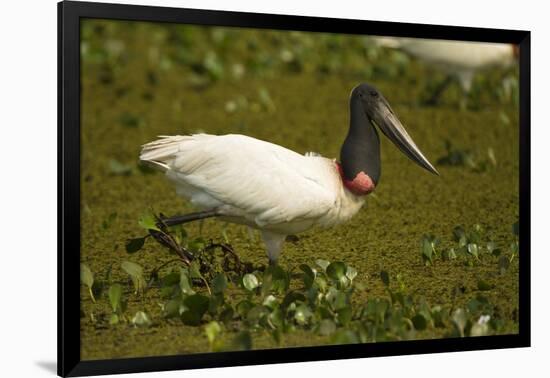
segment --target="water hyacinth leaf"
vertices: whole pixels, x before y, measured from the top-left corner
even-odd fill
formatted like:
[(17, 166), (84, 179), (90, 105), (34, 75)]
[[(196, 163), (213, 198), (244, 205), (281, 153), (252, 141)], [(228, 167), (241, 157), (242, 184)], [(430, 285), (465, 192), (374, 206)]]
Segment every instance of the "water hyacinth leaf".
[(459, 308), (453, 312), (452, 319), (453, 322), (458, 330), (461, 337), (464, 337), (464, 332), (467, 322), (467, 317), (466, 313), (463, 309)]
[(161, 279), (161, 283), (162, 287), (171, 287), (171, 286), (179, 284), (180, 280), (180, 273), (174, 272), (168, 274)]
[(456, 253), (454, 249), (455, 248), (450, 248), (448, 251), (449, 255), (449, 258), (452, 259), (456, 259), (457, 257)]
[(144, 290), (146, 286), (146, 282), (143, 276), (143, 268), (139, 265), (135, 263), (129, 261), (125, 261), (121, 263), (121, 267), (131, 278), (135, 289), (135, 293)]
[(168, 302), (164, 304), (162, 313), (165, 318), (171, 318), (179, 316), (183, 311), (182, 304), (182, 300), (179, 298), (175, 298), (177, 299), (172, 299), (168, 301)]
[(329, 264), (326, 269), (327, 276), (334, 280), (339, 280), (343, 277), (345, 277), (346, 269), (346, 265), (342, 262), (338, 261)]
[(387, 286), (388, 287), (390, 283), (390, 279), (389, 275), (387, 271), (384, 270), (380, 272), (380, 277), (385, 286)]
[(278, 301), (276, 297), (272, 295), (268, 295), (264, 300), (262, 303), (265, 306), (271, 309), (275, 309), (278, 305)]
[(421, 331), (426, 329), (428, 324), (426, 318), (421, 314), (416, 314), (411, 320), (416, 330), (417, 330)]
[(352, 282), (357, 275), (358, 273), (356, 269), (352, 267), (348, 266), (346, 269), (346, 277)]
[(93, 286), (94, 280), (94, 276), (92, 272), (88, 266), (82, 263), (80, 265), (80, 282), (90, 288)]
[(331, 307), (334, 311), (337, 311), (349, 305), (348, 300), (348, 296), (343, 292), (334, 288), (335, 287), (330, 287), (326, 295), (326, 299), (329, 303)]
[(195, 292), (192, 288), (191, 282), (189, 276), (188, 270), (184, 268), (180, 268), (180, 276), (179, 285), (181, 292), (185, 295), (191, 295), (195, 294)]
[(150, 214), (145, 214), (140, 217), (140, 218), (138, 222), (139, 225), (146, 230), (151, 230), (160, 231), (156, 224), (157, 222), (154, 216)]
[(288, 290), (290, 283), (290, 275), (283, 269), (277, 265), (271, 265), (265, 270), (264, 275), (264, 283), (267, 282), (269, 289), (278, 292), (276, 293), (284, 294)]
[(312, 313), (308, 306), (304, 304), (300, 304), (302, 305), (297, 306), (294, 314), (294, 318), (299, 325), (303, 325), (307, 324), (312, 315)]
[(132, 324), (138, 327), (149, 327), (152, 323), (152, 322), (149, 317), (146, 313), (142, 311), (138, 311), (131, 320)]
[(313, 283), (315, 278), (315, 274), (314, 272), (309, 265), (303, 264), (302, 263), (299, 267), (302, 272), (304, 272), (303, 279), (305, 288), (307, 289), (311, 287)]
[(487, 324), (480, 324), (476, 323), (474, 324), (473, 324), (470, 330), (470, 336), (475, 337), (488, 335), (489, 328)]
[(181, 291), (179, 288), (179, 285), (174, 285), (170, 286), (165, 286), (161, 287), (160, 292), (161, 299), (162, 298), (171, 298), (175, 296), (180, 295)]
[(199, 325), (204, 315), (208, 309), (209, 305), (209, 298), (205, 296), (198, 294), (194, 294), (188, 296), (183, 300), (184, 310), (181, 314), (181, 319), (184, 324), (194, 326)]
[(212, 346), (220, 334), (222, 330), (221, 324), (216, 321), (210, 321), (204, 328), (205, 333), (209, 342), (210, 346)]
[(203, 277), (201, 273), (200, 272), (200, 262), (197, 260), (193, 260), (195, 261), (192, 261), (189, 267), (189, 278), (192, 279), (202, 279)]
[(511, 261), (513, 258), (513, 256), (519, 252), (519, 243), (516, 241), (515, 241), (510, 244), (510, 249), (512, 253)]
[(220, 312), (218, 319), (222, 322), (227, 324), (233, 320), (233, 317), (235, 312), (232, 306), (226, 303)]
[(289, 291), (291, 292), (287, 293), (283, 300), (280, 306), (284, 309), (288, 308), (292, 304), (298, 302), (305, 302), (306, 298), (305, 297), (301, 292), (297, 291)]
[(283, 327), (284, 325), (284, 316), (282, 311), (278, 308), (277, 308), (271, 312), (268, 316), (268, 321), (271, 326), (278, 329)]
[(473, 324), (470, 330), (470, 336), (476, 337), (479, 336), (484, 336), (488, 334), (489, 332), (489, 324), (490, 316), (486, 315), (482, 315), (478, 320), (478, 321)]
[(130, 254), (137, 252), (143, 248), (145, 241), (145, 237), (141, 237), (143, 238), (139, 238), (129, 239), (127, 240), (125, 246), (126, 252)]
[(216, 316), (220, 307), (224, 304), (225, 300), (224, 299), (223, 294), (211, 294), (209, 298), (209, 306), (208, 311), (212, 316)]
[(453, 235), (455, 239), (456, 242), (459, 242), (464, 236), (464, 238), (466, 237), (466, 233), (463, 227), (459, 226), (458, 226), (453, 229)]
[(92, 272), (87, 265), (86, 265), (82, 263), (80, 265), (80, 277), (81, 283), (87, 286), (88, 287), (88, 291), (92, 300), (93, 304), (94, 303), (96, 302), (94, 294), (92, 289), (94, 282), (94, 276)]
[(116, 283), (112, 285), (111, 285), (108, 292), (108, 295), (111, 306), (114, 313), (118, 313), (122, 312), (122, 287), (120, 284)]
[(227, 280), (225, 274), (221, 273), (217, 273), (212, 280), (211, 287), (213, 295), (214, 294), (221, 294), (226, 290), (227, 286)]
[(259, 283), (257, 278), (254, 274), (250, 273), (244, 275), (242, 280), (243, 284), (243, 285), (247, 290), (251, 291), (258, 287)]
[(318, 266), (321, 267), (323, 271), (326, 271), (327, 268), (330, 264), (330, 262), (326, 260), (320, 259), (318, 259), (315, 261)]
[(262, 279), (261, 292), (262, 297), (264, 297), (268, 295), (271, 291), (273, 286), (273, 276), (271, 271), (269, 268), (264, 271)]
[(496, 243), (492, 241), (491, 241), (487, 243), (487, 251), (494, 256), (498, 256), (500, 255), (500, 251), (497, 247)]
[(318, 275), (315, 279), (315, 283), (320, 291), (325, 293), (328, 285), (325, 279), (319, 276)]
[(429, 239), (429, 238), (425, 236), (422, 241), (422, 257), (426, 265), (431, 265), (432, 263), (432, 256), (433, 248), (432, 243)]
[(479, 224), (475, 224), (472, 226), (472, 230), (469, 234), (469, 238), (472, 242), (477, 243), (481, 240), (481, 236), (484, 231), (483, 227)]
[(478, 252), (479, 250), (477, 244), (471, 243), (469, 245), (468, 243), (467, 249), (468, 253), (477, 258), (478, 258), (479, 254)]
[(472, 298), (467, 304), (467, 308), (470, 313), (474, 313), (479, 312), (483, 305), (477, 298)]

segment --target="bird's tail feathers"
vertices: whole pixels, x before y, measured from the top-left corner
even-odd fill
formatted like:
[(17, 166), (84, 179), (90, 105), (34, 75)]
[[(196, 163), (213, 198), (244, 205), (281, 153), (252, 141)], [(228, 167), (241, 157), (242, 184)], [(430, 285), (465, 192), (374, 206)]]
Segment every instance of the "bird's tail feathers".
[(169, 164), (175, 157), (175, 156), (180, 150), (181, 143), (187, 140), (193, 141), (202, 134), (197, 134), (195, 135), (187, 135), (183, 136), (179, 135), (173, 136), (159, 136), (159, 139), (145, 144), (142, 147), (140, 155), (140, 162), (151, 167), (162, 171), (166, 171), (170, 169)]

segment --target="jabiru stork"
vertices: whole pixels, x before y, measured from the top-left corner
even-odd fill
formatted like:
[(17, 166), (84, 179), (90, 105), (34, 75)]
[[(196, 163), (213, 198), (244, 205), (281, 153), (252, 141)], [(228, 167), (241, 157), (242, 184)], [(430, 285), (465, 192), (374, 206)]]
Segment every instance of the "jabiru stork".
[(216, 216), (225, 221), (245, 225), (260, 230), (271, 264), (277, 261), (287, 235), (300, 233), (315, 227), (330, 227), (349, 220), (364, 204), (366, 196), (376, 188), (381, 178), (380, 145), (379, 136), (375, 125), (407, 156), (419, 165), (435, 175), (439, 173), (415, 144), (382, 94), (373, 85), (361, 84), (353, 89), (350, 96), (350, 123), (348, 132), (341, 148), (340, 160), (326, 158), (314, 153), (300, 154), (278, 145), (243, 135), (211, 135), (205, 134), (166, 136), (142, 146), (140, 161), (164, 172), (168, 179), (175, 184), (177, 194), (187, 199), (200, 210), (194, 213), (162, 219), (168, 226)]
[(373, 37), (377, 45), (401, 50), (410, 55), (434, 67), (447, 75), (446, 79), (437, 87), (428, 103), (435, 103), (440, 95), (453, 80), (457, 80), (465, 93), (470, 91), (474, 75), (479, 72), (495, 67), (507, 68), (515, 62), (519, 56), (519, 45), (512, 44), (481, 42), (474, 42), (447, 40), (393, 37)]

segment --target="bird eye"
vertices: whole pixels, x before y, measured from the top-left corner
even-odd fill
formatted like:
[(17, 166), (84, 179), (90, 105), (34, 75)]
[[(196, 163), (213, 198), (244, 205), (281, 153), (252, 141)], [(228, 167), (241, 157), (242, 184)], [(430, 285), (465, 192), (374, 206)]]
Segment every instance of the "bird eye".
[(374, 91), (372, 91), (371, 90), (370, 95), (374, 97), (378, 97), (378, 92)]

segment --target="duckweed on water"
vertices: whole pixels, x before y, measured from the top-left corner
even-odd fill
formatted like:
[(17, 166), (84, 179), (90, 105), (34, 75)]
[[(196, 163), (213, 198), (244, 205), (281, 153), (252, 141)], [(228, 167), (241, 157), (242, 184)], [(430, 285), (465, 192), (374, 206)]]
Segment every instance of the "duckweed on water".
[[(459, 108), (464, 96), (457, 86), (447, 89), (437, 107), (419, 107), (426, 82), (443, 79), (438, 73), (400, 52), (374, 46), (368, 37), (271, 31), (84, 19), (81, 32), (81, 144), (81, 262), (86, 268), (81, 268), (81, 359), (93, 359), (185, 354), (221, 350), (322, 345), (337, 343), (517, 333), (519, 249), (516, 236), (509, 227), (518, 218), (519, 146), (518, 140), (517, 67), (508, 71), (492, 70), (475, 78), (466, 108)], [(156, 220), (142, 216), (141, 227), (136, 220), (145, 213), (183, 214), (195, 210), (176, 195), (171, 185), (160, 175), (138, 164), (139, 147), (159, 135), (187, 134), (202, 131), (214, 134), (241, 133), (287, 147), (300, 153), (314, 151), (328, 157), (337, 157), (348, 126), (348, 96), (352, 87), (365, 80), (379, 87), (426, 156), (435, 161), (439, 157), (459, 164), (437, 164), (441, 177), (425, 175), (382, 137), (381, 143), (382, 177), (375, 194), (369, 195), (366, 206), (348, 223), (328, 230), (307, 232), (285, 243), (278, 268), (265, 268), (265, 251), (257, 236), (241, 227), (209, 220), (170, 231), (172, 244), (186, 247), (189, 263), (185, 263), (177, 252), (162, 246), (146, 231)], [(463, 225), (458, 237), (452, 231), (456, 225)]]
[[(409, 291), (401, 275), (397, 274), (397, 285), (393, 284), (390, 271), (382, 270), (379, 276), (385, 288), (385, 295), (380, 297), (368, 296), (366, 301), (358, 298), (368, 289), (365, 283), (356, 280), (360, 272), (343, 262), (318, 259), (314, 264), (302, 264), (288, 271), (282, 267), (271, 265), (245, 273), (234, 270), (228, 271), (226, 266), (200, 267), (201, 254), (212, 254), (203, 242), (200, 247), (195, 248), (192, 262), (176, 260), (177, 265), (162, 275), (154, 268), (147, 284), (144, 269), (136, 263), (124, 260), (120, 266), (130, 277), (134, 289), (123, 294), (123, 286), (119, 283), (112, 283), (108, 291), (108, 298), (99, 298), (110, 303), (113, 312), (107, 323), (111, 328), (121, 323), (143, 328), (154, 327), (171, 320), (179, 320), (182, 325), (201, 328), (211, 351), (251, 349), (255, 338), (268, 334), (276, 345), (281, 345), (286, 336), (299, 331), (325, 338), (327, 343), (359, 343), (402, 340), (422, 338), (435, 333), (447, 337), (479, 336), (502, 333), (508, 326), (496, 307), (482, 293), (493, 289), (494, 285), (482, 278), (477, 283), (477, 294), (465, 303), (464, 307), (457, 307), (454, 301), (450, 304), (431, 303)], [(427, 264), (448, 264), (450, 259), (462, 259), (471, 266), (481, 259), (492, 259), (500, 255), (500, 248), (491, 240), (485, 248), (481, 246), (486, 236), (478, 224), (469, 231), (457, 226), (452, 233), (457, 246), (446, 251), (457, 249), (448, 259), (439, 247), (440, 240), (432, 236), (424, 236), (421, 246), (423, 261)], [(133, 317), (127, 316), (124, 296), (145, 296), (145, 291), (157, 293), (153, 296), (159, 298), (160, 316), (153, 318), (144, 311), (138, 310)], [(82, 284), (90, 288), (93, 284), (93, 275), (88, 266), (81, 264)], [(146, 221), (152, 217), (141, 217), (139, 224), (158, 230), (157, 224)], [(217, 271), (208, 282), (200, 269)], [(186, 249), (197, 241), (180, 239)], [(223, 338), (225, 334), (233, 335), (231, 339)], [(98, 320), (95, 327), (104, 327)], [(511, 256), (518, 252), (512, 248)], [(181, 227), (176, 228), (181, 235)]]

